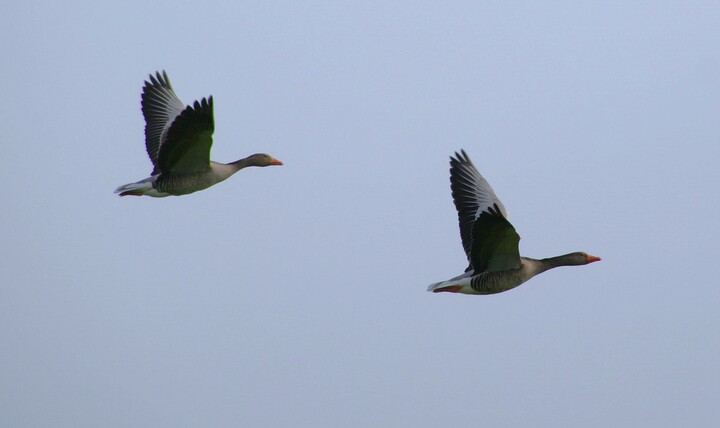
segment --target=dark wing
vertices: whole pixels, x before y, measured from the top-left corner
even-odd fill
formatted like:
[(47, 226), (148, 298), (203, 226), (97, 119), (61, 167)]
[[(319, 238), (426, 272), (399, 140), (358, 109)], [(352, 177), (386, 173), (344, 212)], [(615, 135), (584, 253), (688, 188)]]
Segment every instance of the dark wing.
[(455, 152), (455, 157), (451, 157), (450, 164), (450, 177), (453, 200), (457, 210), (462, 244), (469, 261), (473, 239), (473, 226), (480, 213), (496, 205), (503, 216), (507, 218), (507, 213), (502, 203), (497, 197), (489, 184), (479, 173), (465, 152), (461, 150), (459, 154)]
[(189, 173), (207, 170), (210, 165), (210, 151), (212, 144), (212, 134), (214, 130), (213, 109), (213, 97), (203, 98), (201, 102), (196, 101), (193, 106), (189, 106), (175, 119), (167, 132), (165, 140), (160, 148), (157, 166), (164, 173)]
[(470, 255), (471, 264), (476, 274), (485, 272), (501, 271), (520, 268), (521, 264), (518, 246), (520, 238), (512, 225), (502, 214), (498, 205), (493, 206), (482, 212), (474, 223), (472, 230), (472, 241)]
[(143, 91), (141, 104), (144, 117), (146, 122), (145, 133), (146, 149), (154, 167), (152, 175), (159, 173), (158, 160), (160, 150), (166, 139), (168, 130), (175, 119), (185, 109), (184, 105), (173, 91), (166, 72), (162, 71), (162, 76), (158, 71), (155, 76), (150, 75), (150, 82), (146, 81)]

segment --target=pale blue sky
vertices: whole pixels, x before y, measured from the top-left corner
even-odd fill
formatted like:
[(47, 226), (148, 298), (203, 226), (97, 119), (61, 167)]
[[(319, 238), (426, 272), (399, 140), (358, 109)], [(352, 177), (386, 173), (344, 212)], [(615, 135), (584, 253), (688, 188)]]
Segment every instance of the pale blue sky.
[[(142, 2), (4, 2), (0, 6), (2, 118), (0, 257), (0, 426), (27, 427), (289, 427), (504, 427), (715, 426), (720, 420), (720, 288), (717, 276), (720, 205), (720, 2), (481, 2), (365, 1)], [(186, 103), (213, 94), (216, 120), (214, 160), (228, 162), (262, 150), (286, 162), (284, 167), (246, 170), (207, 191), (179, 198), (118, 198), (114, 187), (146, 177), (152, 167), (144, 152), (140, 92), (148, 73), (166, 69), (179, 97)], [(604, 259), (599, 264), (551, 271), (512, 291), (492, 297), (426, 293), (426, 285), (461, 273), (465, 266), (448, 179), (448, 156), (464, 147), (503, 201), (521, 237), (521, 254), (540, 258), (583, 249)]]

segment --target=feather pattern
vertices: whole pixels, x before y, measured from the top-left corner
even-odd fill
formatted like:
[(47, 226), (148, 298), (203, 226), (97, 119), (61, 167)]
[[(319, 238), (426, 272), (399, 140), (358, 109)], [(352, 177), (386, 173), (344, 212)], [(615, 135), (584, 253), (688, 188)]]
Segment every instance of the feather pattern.
[(192, 192), (208, 188), (215, 184), (219, 181), (211, 174), (209, 174), (204, 171), (186, 174), (164, 174), (158, 177), (153, 185), (159, 192), (177, 195), (191, 193), (186, 190), (192, 188)]
[(472, 268), (477, 273), (500, 271), (519, 268), (521, 264), (518, 246), (520, 238), (511, 223), (503, 215), (496, 203), (486, 210), (481, 212), (473, 224), (470, 259)]
[(195, 101), (194, 106), (189, 106), (176, 117), (171, 127), (168, 131), (161, 147), (156, 167), (163, 173), (177, 174), (182, 173), (194, 173), (208, 170), (210, 166), (210, 152), (212, 145), (212, 134), (214, 130), (213, 109), (213, 98), (207, 99), (203, 98), (201, 102)]
[(141, 103), (142, 112), (146, 122), (145, 135), (146, 149), (153, 165), (152, 176), (161, 172), (158, 166), (159, 154), (167, 136), (168, 131), (176, 118), (186, 107), (175, 93), (170, 83), (167, 73), (163, 70), (162, 74), (158, 71), (155, 76), (150, 75), (150, 82), (145, 81)]
[(503, 217), (507, 218), (507, 213), (504, 206), (494, 192), (490, 185), (478, 171), (463, 149), (459, 153), (455, 152), (455, 157), (451, 157), (450, 164), (450, 176), (452, 197), (457, 211), (462, 244), (469, 261), (471, 261), (471, 254), (473, 235), (473, 225), (481, 213), (496, 205)]

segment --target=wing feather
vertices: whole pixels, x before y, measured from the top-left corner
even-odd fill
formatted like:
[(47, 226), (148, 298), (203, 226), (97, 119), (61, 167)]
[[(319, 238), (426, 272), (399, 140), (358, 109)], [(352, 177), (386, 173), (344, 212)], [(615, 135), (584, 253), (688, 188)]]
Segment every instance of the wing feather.
[(162, 173), (192, 173), (207, 170), (210, 166), (210, 152), (212, 144), (212, 134), (214, 130), (213, 107), (213, 100), (212, 96), (207, 99), (203, 98), (200, 102), (196, 101), (193, 106), (189, 106), (174, 120), (167, 133), (165, 140), (160, 148), (157, 165)]
[(462, 244), (469, 261), (471, 261), (471, 252), (473, 240), (473, 225), (482, 212), (496, 206), (503, 216), (508, 217), (505, 208), (489, 184), (478, 171), (463, 149), (450, 159), (450, 173), (451, 189), (454, 203), (458, 212), (458, 218)]
[(472, 233), (472, 241), (470, 255), (471, 264), (476, 274), (486, 272), (493, 272), (519, 268), (521, 264), (518, 245), (520, 238), (511, 223), (504, 217), (498, 205), (494, 203), (494, 206), (482, 211), (473, 224)]
[(158, 160), (161, 149), (166, 140), (168, 131), (175, 120), (186, 107), (175, 93), (168, 78), (167, 74), (164, 70), (162, 74), (156, 71), (156, 76), (150, 75), (150, 81), (145, 81), (141, 102), (142, 110), (146, 123), (145, 132), (146, 150), (153, 164), (152, 176), (159, 173), (163, 170), (158, 166)]

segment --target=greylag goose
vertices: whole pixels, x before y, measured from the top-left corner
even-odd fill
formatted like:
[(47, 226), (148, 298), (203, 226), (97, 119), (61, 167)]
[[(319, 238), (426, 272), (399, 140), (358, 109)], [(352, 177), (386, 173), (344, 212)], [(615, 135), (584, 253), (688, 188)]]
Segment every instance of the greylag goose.
[(214, 125), (212, 96), (186, 107), (175, 94), (165, 71), (150, 75), (150, 82), (146, 81), (142, 96), (142, 111), (146, 122), (145, 131), (146, 150), (153, 164), (153, 170), (150, 177), (143, 180), (118, 187), (114, 192), (123, 195), (162, 197), (173, 195), (184, 195), (208, 188), (230, 177), (241, 169), (251, 166), (263, 167), (273, 165), (282, 165), (282, 162), (267, 154), (259, 153), (228, 164), (219, 163), (210, 160), (210, 154)]
[(507, 219), (507, 212), (489, 184), (479, 173), (465, 152), (462, 150), (450, 159), (450, 176), (452, 196), (457, 210), (462, 243), (470, 265), (463, 274), (449, 280), (431, 284), (427, 291), (472, 294), (493, 294), (503, 292), (516, 287), (538, 274), (559, 266), (585, 265), (602, 259), (582, 252), (575, 252), (555, 257), (538, 260), (520, 256), (518, 246), (520, 238), (512, 225)]

